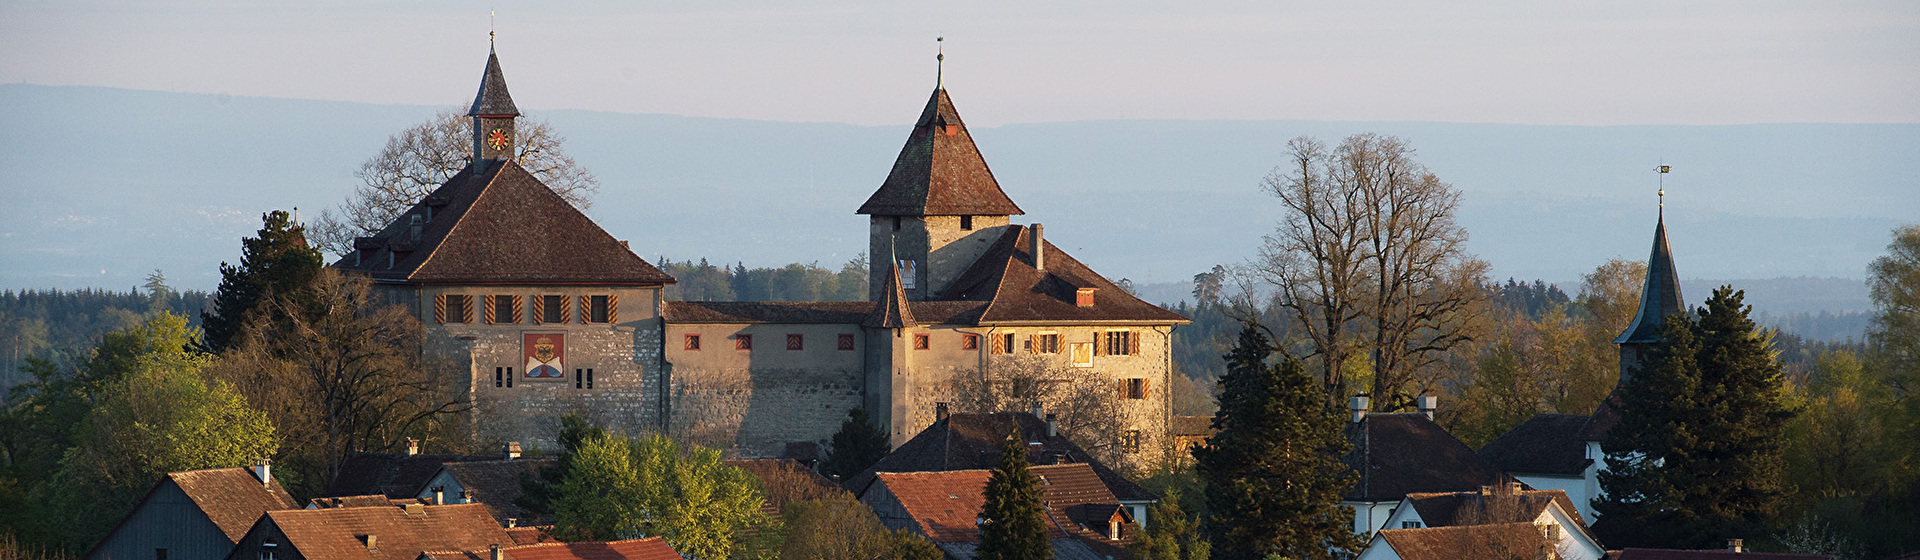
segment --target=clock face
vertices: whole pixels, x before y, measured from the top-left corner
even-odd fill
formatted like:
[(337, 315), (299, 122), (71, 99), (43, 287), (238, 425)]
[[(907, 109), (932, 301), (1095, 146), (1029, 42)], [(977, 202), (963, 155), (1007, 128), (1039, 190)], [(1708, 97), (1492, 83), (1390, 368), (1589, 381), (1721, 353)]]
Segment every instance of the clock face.
[(494, 150), (505, 150), (510, 141), (504, 129), (496, 128), (489, 133), (486, 138), (486, 144)]

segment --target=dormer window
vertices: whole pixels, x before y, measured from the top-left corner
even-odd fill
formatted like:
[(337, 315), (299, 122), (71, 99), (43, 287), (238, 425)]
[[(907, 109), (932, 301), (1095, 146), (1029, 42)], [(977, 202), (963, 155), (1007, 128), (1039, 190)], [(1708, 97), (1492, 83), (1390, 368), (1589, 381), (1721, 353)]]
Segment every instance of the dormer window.
[(1094, 295), (1097, 290), (1096, 288), (1076, 288), (1076, 305), (1079, 307), (1090, 307), (1094, 305)]

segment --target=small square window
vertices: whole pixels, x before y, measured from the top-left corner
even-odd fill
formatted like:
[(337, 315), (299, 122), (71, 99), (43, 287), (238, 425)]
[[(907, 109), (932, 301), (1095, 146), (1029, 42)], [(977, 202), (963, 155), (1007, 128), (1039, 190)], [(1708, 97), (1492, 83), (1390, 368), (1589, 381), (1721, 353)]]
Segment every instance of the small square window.
[(541, 323), (565, 323), (567, 319), (567, 297), (562, 295), (546, 295), (542, 296)]
[(444, 323), (466, 323), (471, 321), (471, 296), (463, 295), (449, 295), (444, 297), (445, 306), (444, 317)]
[(1143, 378), (1130, 378), (1122, 380), (1123, 385), (1122, 390), (1124, 398), (1131, 400), (1143, 400), (1147, 398), (1147, 380)]
[(752, 339), (751, 335), (745, 334), (735, 335), (735, 346), (737, 350), (752, 350)]
[(964, 215), (960, 217), (960, 229), (965, 230), (969, 230), (973, 229), (972, 216), (968, 215)]
[(1140, 430), (1126, 430), (1121, 434), (1120, 446), (1124, 452), (1135, 453), (1139, 451), (1142, 444), (1142, 434)]
[(913, 348), (916, 350), (926, 350), (930, 348), (930, 338), (928, 334), (915, 334), (913, 341)]
[(963, 334), (962, 343), (962, 350), (977, 350), (979, 346), (978, 341), (978, 335), (974, 334)]
[(687, 334), (684, 338), (684, 350), (697, 351), (701, 349), (701, 335), (697, 334)]
[(838, 334), (838, 350), (847, 351), (851, 351), (855, 349), (855, 338), (853, 334)]
[(606, 323), (610, 322), (610, 313), (611, 309), (609, 296), (603, 295), (589, 296), (589, 303), (587, 311), (588, 315), (588, 322), (595, 323)]
[(509, 295), (492, 295), (493, 322), (497, 324), (512, 324), (520, 321), (516, 297)]
[(802, 334), (788, 334), (786, 337), (786, 349), (792, 351), (798, 351), (803, 350), (804, 344), (804, 338)]

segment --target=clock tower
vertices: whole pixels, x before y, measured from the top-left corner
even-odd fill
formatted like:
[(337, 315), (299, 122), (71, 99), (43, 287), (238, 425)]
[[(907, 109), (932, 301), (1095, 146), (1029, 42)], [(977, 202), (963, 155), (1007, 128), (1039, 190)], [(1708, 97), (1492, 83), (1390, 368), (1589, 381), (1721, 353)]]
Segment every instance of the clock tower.
[(515, 120), (519, 113), (509, 94), (497, 56), (491, 48), (480, 88), (468, 114), (473, 119), (474, 153), (473, 163), (477, 165), (490, 161), (515, 159), (516, 153), (517, 133), (515, 129)]

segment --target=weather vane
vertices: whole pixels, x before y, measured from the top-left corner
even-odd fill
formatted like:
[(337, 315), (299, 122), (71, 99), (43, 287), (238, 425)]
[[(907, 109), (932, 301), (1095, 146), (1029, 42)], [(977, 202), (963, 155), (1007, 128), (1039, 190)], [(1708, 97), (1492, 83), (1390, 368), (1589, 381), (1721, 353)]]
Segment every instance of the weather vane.
[(937, 49), (936, 62), (936, 82), (937, 88), (943, 88), (943, 64), (944, 58), (943, 47), (944, 37), (940, 36), (936, 38)]
[(1659, 197), (1659, 207), (1664, 210), (1664, 175), (1671, 172), (1671, 165), (1659, 165), (1654, 169), (1659, 175), (1659, 189), (1657, 193)]
[(489, 35), (490, 47), (494, 42), (496, 33), (495, 18), (495, 11), (490, 9), (489, 14)]

